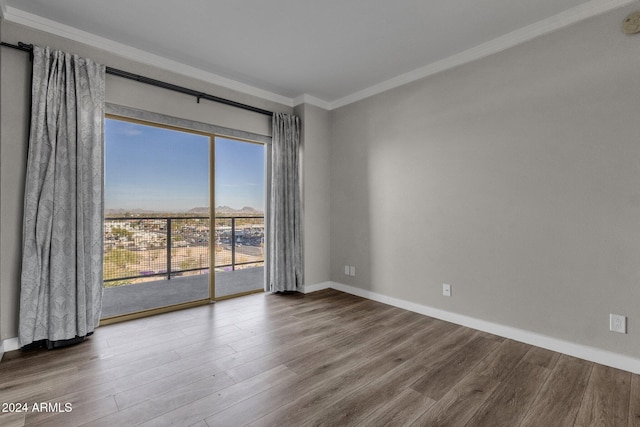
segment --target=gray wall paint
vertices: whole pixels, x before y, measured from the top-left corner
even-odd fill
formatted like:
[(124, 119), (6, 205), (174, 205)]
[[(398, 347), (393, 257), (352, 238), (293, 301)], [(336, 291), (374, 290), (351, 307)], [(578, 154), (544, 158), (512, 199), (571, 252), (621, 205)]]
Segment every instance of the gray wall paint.
[(303, 104), (296, 107), (294, 111), (302, 120), (303, 207), (304, 253), (304, 280), (306, 286), (330, 281), (330, 133), (330, 117), (328, 111), (308, 104)]
[[(2, 293), (2, 289), (0, 286), (0, 360), (1, 362), (4, 352), (4, 345), (2, 335), (2, 304), (1, 302), (3, 298)], [(1, 170), (0, 173), (0, 215), (2, 211), (2, 181)], [(2, 163), (2, 133), (0, 130), (0, 166)], [(3, 22), (2, 12), (0, 10), (0, 35), (2, 30)], [(2, 246), (0, 244), (0, 260), (3, 258)], [(0, 242), (2, 242), (2, 227), (0, 227)], [(0, 263), (0, 277), (2, 277), (2, 265), (1, 260)], [(0, 71), (2, 68), (2, 55), (0, 55)], [(2, 99), (2, 86), (0, 83), (0, 99)], [(2, 114), (2, 107), (0, 102), (0, 118)]]
[[(331, 280), (386, 295), (481, 319), (631, 356), (639, 357), (640, 256), (640, 38), (621, 34), (621, 22), (634, 7), (627, 7), (577, 24), (500, 53), (412, 83), (331, 112)], [(627, 336), (608, 332), (608, 313), (629, 315)], [(344, 276), (343, 265), (356, 265), (356, 277)], [(442, 297), (442, 283), (452, 284), (453, 297)]]
[[(20, 268), (22, 211), (28, 128), (30, 63), (27, 54), (7, 48), (2, 49), (1, 79), (2, 91), (0, 125), (1, 138), (0, 193), (2, 198), (0, 217), (1, 250), (0, 269), (0, 339), (17, 337), (17, 326)], [(271, 135), (271, 121), (270, 117), (207, 101), (197, 104), (195, 98), (108, 75), (106, 85), (107, 102), (192, 120), (265, 135)], [(150, 66), (134, 62), (104, 51), (76, 42), (9, 22), (3, 22), (1, 30), (2, 40), (11, 43), (21, 41), (64, 50), (88, 57), (110, 66), (172, 83), (269, 110), (291, 113), (292, 108)]]
[[(22, 212), (24, 188), (24, 165), (26, 165), (28, 124), (25, 119), (29, 111), (28, 98), (30, 100), (29, 85), (24, 82), (26, 76), (30, 76), (30, 65), (28, 57), (23, 52), (2, 48), (0, 52), (2, 59), (1, 79), (2, 95), (0, 99), (0, 194), (2, 201), (0, 205), (0, 283), (0, 311), (1, 321), (0, 340), (17, 337), (18, 285), (20, 277), (21, 251), (20, 245), (22, 232)], [(2, 27), (3, 34), (8, 25), (5, 21)]]

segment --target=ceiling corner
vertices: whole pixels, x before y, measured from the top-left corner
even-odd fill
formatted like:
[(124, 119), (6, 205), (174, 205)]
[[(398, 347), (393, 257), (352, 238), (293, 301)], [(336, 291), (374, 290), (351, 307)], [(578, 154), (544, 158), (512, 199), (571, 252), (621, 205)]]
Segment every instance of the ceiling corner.
[(6, 15), (6, 0), (0, 0), (0, 19), (4, 19)]
[(331, 110), (331, 106), (329, 102), (307, 94), (303, 94), (293, 99), (293, 107), (297, 106), (301, 104), (307, 104), (311, 105), (327, 110)]

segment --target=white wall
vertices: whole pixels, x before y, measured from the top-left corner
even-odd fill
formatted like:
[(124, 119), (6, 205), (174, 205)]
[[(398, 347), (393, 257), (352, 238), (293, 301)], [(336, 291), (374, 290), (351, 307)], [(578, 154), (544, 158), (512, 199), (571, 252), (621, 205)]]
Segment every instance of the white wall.
[[(2, 91), (0, 125), (1, 144), (0, 149), (0, 234), (2, 238), (0, 246), (0, 341), (17, 337), (17, 324), (19, 293), (22, 211), (28, 128), (30, 64), (28, 54), (8, 48), (2, 48), (1, 79)], [(107, 102), (123, 105), (172, 116), (265, 135), (271, 135), (271, 118), (266, 116), (207, 101), (196, 102), (195, 98), (173, 92), (108, 75), (106, 85)], [(64, 50), (88, 57), (112, 67), (179, 85), (268, 110), (292, 113), (292, 108), (150, 66), (128, 60), (113, 54), (79, 43), (9, 22), (3, 21), (1, 31), (3, 41), (15, 44), (20, 41)]]
[[(634, 8), (628, 7), (596, 17), (491, 56), (334, 110), (331, 114), (331, 281), (446, 311), (632, 357), (640, 357), (640, 267), (640, 95), (640, 36), (629, 37), (620, 32), (621, 21)], [(608, 313), (628, 315), (628, 335), (608, 332)], [(344, 276), (343, 265), (356, 265), (356, 277)], [(442, 297), (442, 283), (452, 284), (453, 297)]]

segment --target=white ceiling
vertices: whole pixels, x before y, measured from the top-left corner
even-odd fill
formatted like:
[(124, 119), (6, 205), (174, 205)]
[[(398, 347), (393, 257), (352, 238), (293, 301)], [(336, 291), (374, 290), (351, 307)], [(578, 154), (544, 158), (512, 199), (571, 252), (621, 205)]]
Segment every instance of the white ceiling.
[[(105, 40), (144, 51), (213, 75), (227, 78), (276, 97), (293, 100), (303, 95), (329, 107), (340, 105), (386, 88), (502, 49), (576, 21), (633, 2), (628, 0), (261, 0), (6, 0), (5, 18), (20, 23), (38, 23), (50, 30), (55, 27), (64, 28), (63, 33), (81, 35), (85, 32), (98, 37), (85, 40)], [(81, 31), (71, 32), (65, 25)]]

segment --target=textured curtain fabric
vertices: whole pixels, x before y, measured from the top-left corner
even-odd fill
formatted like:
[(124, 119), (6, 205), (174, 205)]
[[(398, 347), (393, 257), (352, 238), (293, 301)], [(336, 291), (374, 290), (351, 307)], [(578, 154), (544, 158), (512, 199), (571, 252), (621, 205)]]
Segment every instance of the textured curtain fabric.
[(21, 346), (44, 340), (51, 346), (91, 334), (99, 322), (102, 298), (103, 214), (103, 123), (105, 96), (105, 67), (77, 56), (47, 48), (34, 47), (32, 90), (32, 109), (25, 189), (22, 266), (19, 323), (19, 337)]
[(271, 170), (272, 176), (271, 189), (269, 245), (270, 249), (269, 282), (271, 291), (276, 292), (294, 291), (301, 290), (303, 285), (303, 270), (301, 216), (300, 173), (300, 121), (298, 117), (280, 113), (274, 113), (273, 117)]

